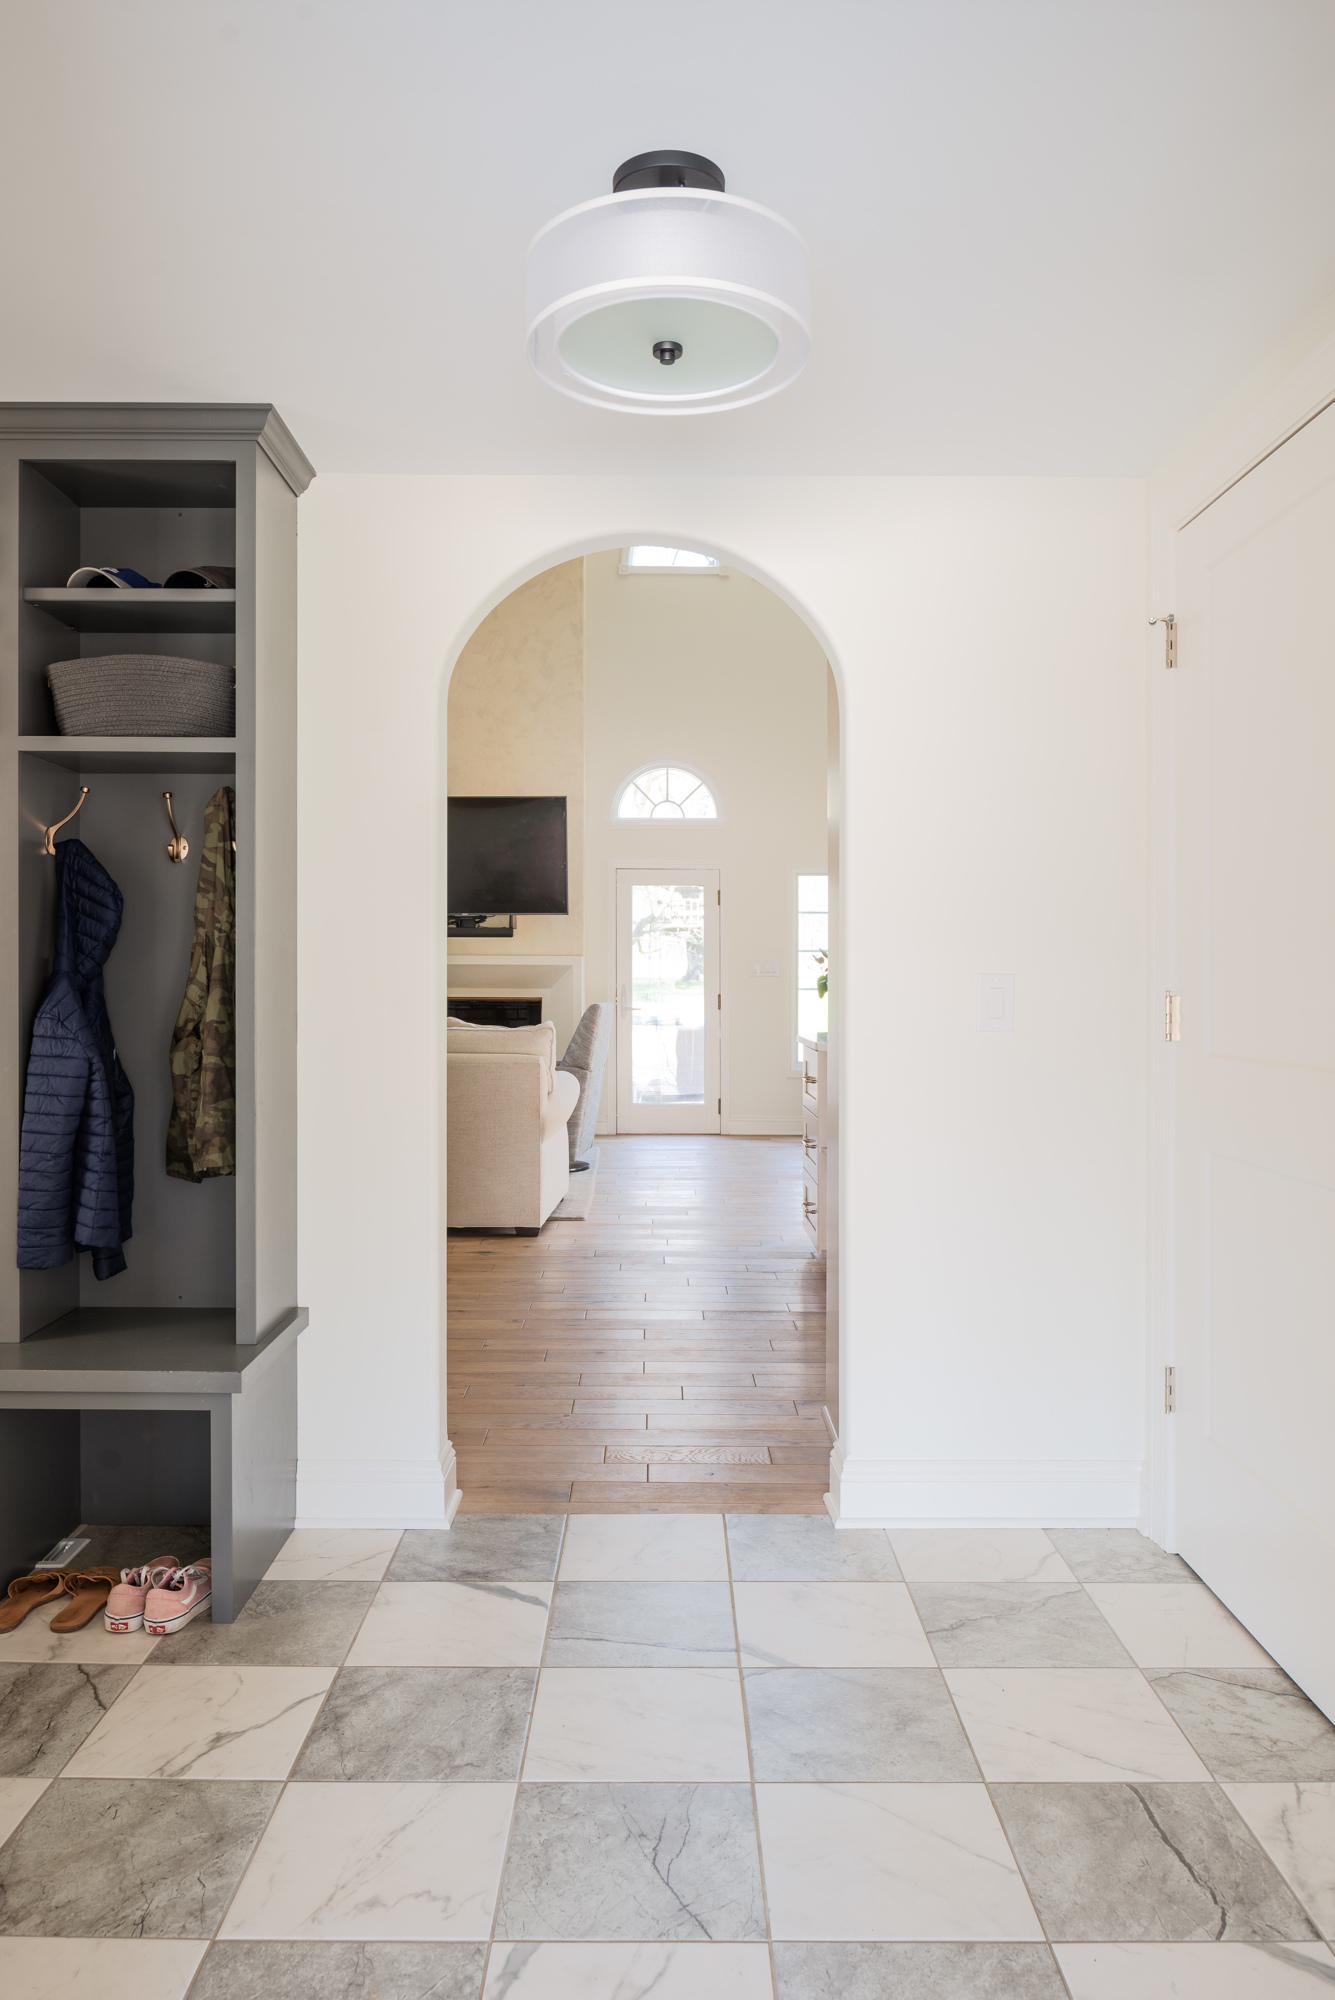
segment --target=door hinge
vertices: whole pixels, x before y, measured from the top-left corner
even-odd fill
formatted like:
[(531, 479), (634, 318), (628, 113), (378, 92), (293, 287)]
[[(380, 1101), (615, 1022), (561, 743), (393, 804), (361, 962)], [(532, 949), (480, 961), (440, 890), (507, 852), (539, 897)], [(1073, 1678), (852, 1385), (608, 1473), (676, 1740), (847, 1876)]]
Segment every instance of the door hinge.
[(1165, 1414), (1175, 1414), (1176, 1404), (1175, 1375), (1175, 1367), (1167, 1364), (1164, 1371), (1164, 1406)]
[(1165, 993), (1164, 1037), (1167, 1042), (1179, 1042), (1181, 1038), (1181, 996), (1169, 991)]
[(1165, 614), (1161, 617), (1149, 620), (1150, 625), (1163, 624), (1165, 628), (1165, 668), (1169, 670), (1176, 669), (1178, 663), (1177, 652), (1177, 622), (1174, 614)]

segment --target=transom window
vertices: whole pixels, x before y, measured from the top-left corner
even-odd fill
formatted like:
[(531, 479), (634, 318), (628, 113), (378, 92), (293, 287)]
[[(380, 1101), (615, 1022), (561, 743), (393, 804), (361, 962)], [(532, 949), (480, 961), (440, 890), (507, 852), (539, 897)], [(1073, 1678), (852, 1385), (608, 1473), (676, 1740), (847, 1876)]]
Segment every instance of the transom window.
[(698, 775), (682, 767), (652, 766), (627, 782), (617, 802), (616, 817), (623, 819), (711, 819), (717, 817), (717, 807), (711, 791)]
[(624, 550), (621, 566), (621, 574), (693, 571), (722, 573), (722, 567), (718, 560), (698, 551), (661, 545), (631, 545)]

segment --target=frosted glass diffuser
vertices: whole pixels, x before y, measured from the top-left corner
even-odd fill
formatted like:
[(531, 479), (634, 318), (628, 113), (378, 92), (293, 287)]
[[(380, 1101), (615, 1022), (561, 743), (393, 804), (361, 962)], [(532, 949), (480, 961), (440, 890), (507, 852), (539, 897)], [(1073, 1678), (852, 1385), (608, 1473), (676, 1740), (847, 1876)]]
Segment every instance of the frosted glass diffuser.
[(723, 191), (722, 173), (698, 155), (661, 153), (640, 156), (617, 171), (613, 193), (572, 208), (548, 222), (529, 246), (527, 280), (529, 357), (540, 376), (564, 394), (602, 408), (656, 415), (692, 415), (736, 408), (775, 394), (798, 375), (809, 357), (809, 292), (805, 244), (795, 230), (774, 212)]

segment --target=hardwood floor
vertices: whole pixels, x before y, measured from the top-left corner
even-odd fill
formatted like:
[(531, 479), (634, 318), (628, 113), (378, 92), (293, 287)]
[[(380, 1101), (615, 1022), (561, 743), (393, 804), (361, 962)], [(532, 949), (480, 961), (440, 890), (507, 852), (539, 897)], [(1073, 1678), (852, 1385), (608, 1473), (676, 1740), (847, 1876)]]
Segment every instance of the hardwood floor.
[(536, 1239), (499, 1232), (459, 1232), (449, 1237), (448, 1408), (465, 1513), (697, 1511), (823, 1513), (830, 1444), (822, 1411), (825, 1369), (824, 1269), (801, 1226), (801, 1143), (797, 1138), (603, 1137), (595, 1199), (586, 1222), (550, 1220)]

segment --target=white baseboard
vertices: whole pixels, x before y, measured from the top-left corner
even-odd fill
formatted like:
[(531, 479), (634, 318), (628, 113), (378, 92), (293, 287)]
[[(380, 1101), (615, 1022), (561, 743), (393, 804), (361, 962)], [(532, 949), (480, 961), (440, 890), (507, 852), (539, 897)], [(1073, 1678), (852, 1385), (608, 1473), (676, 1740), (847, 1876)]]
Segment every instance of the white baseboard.
[(457, 1481), (453, 1446), (447, 1446), (444, 1459), (364, 1460), (346, 1461), (304, 1458), (298, 1461), (296, 1526), (303, 1529), (378, 1528), (440, 1529), (450, 1527), (462, 1497)]
[(872, 1460), (847, 1458), (836, 1444), (831, 1461), (831, 1491), (826, 1504), (837, 1526), (844, 1528), (979, 1527), (1135, 1527), (1141, 1523), (1141, 1460)]
[(776, 1115), (766, 1119), (728, 1118), (725, 1130), (726, 1136), (756, 1136), (760, 1137), (801, 1136), (803, 1129), (802, 1119), (799, 1113), (795, 1116)]

